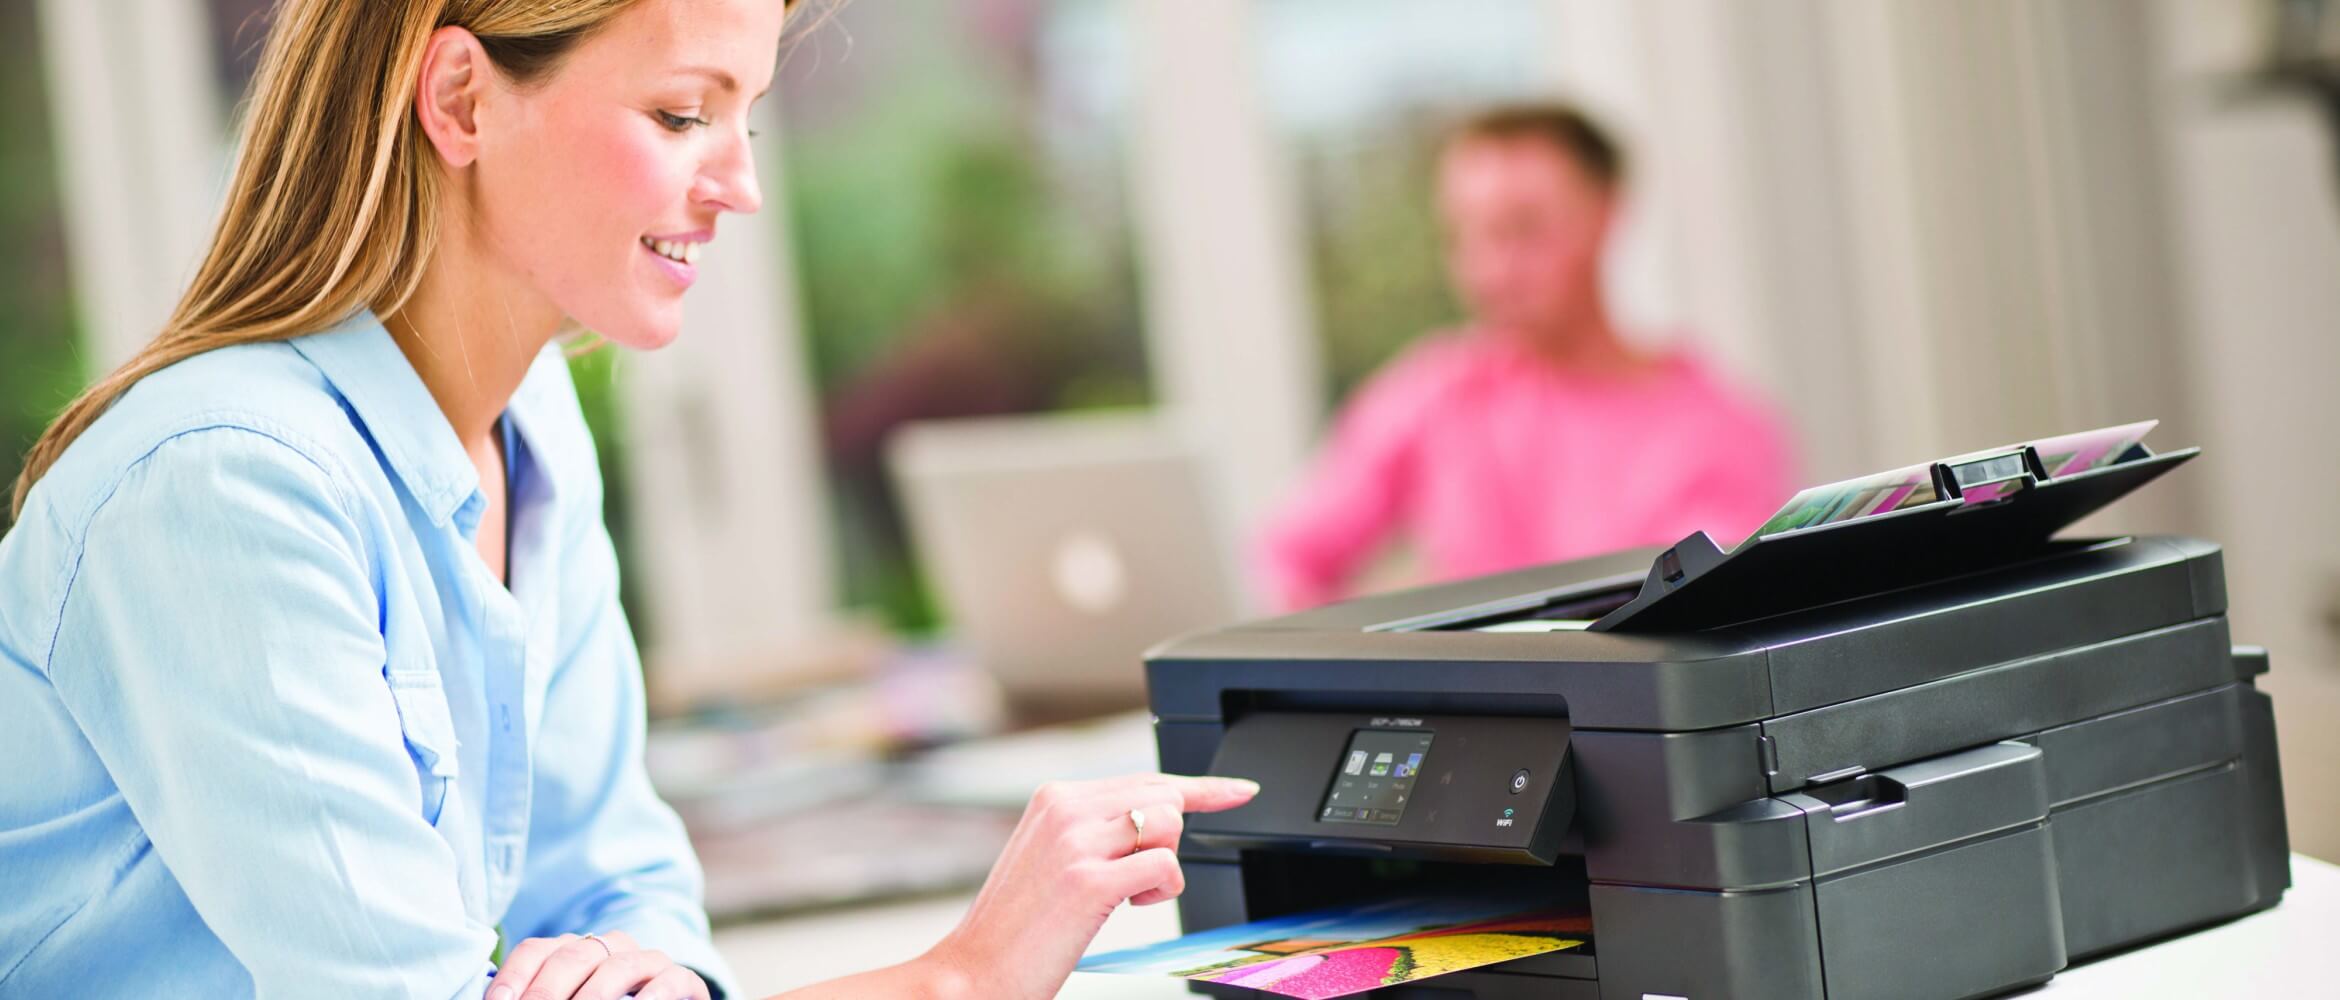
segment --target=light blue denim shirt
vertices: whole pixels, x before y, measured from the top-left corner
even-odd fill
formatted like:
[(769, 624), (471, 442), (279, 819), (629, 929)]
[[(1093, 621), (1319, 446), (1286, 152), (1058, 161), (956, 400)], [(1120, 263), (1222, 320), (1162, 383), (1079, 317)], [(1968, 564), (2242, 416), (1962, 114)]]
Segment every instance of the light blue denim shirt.
[(622, 929), (727, 988), (701, 905), (702, 875), (676, 815), (655, 796), (643, 770), (644, 700), (638, 656), (620, 606), (594, 450), (557, 349), (540, 358), (506, 411), (512, 484), (509, 590), (485, 568), (472, 539), (485, 502), (474, 467), (421, 381), (377, 319), (365, 313), (297, 341), (214, 350), (144, 379), (89, 429), (33, 491), (20, 522), (0, 543), (0, 997), (481, 998), (498, 924), (508, 939)]

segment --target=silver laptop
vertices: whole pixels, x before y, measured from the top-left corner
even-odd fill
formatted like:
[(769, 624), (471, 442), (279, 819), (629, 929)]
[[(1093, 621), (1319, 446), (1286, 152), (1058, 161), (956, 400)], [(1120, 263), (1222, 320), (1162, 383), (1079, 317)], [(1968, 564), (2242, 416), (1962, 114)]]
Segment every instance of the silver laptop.
[(906, 510), (916, 555), (938, 593), (953, 634), (997, 678), (1012, 705), (1105, 710), (1144, 704), (1141, 655), (1149, 646), (1184, 632), (1225, 623), (1238, 616), (1235, 579), (1211, 508), (1202, 461), (1156, 418), (1141, 413), (969, 419), (908, 424), (889, 441), (888, 466)]

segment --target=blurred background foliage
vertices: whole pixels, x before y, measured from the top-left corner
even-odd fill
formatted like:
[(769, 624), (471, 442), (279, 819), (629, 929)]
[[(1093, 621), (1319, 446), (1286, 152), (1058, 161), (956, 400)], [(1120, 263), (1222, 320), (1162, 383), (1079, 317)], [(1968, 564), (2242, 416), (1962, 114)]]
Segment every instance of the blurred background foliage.
[[(67, 273), (66, 252), (40, 46), (31, 4), (0, 2), (0, 235), (12, 249), (11, 266), (0, 270), (0, 484), (14, 484), (23, 455), (56, 412), (76, 394), (85, 379)], [(0, 504), (0, 533), (12, 524), (5, 504)]]

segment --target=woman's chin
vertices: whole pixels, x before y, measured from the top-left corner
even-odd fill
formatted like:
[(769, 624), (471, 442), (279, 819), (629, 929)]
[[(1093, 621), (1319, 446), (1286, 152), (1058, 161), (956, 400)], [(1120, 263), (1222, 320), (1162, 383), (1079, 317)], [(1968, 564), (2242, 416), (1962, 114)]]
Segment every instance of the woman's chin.
[(606, 328), (585, 324), (604, 340), (623, 348), (639, 351), (655, 351), (673, 342), (680, 334), (681, 320), (680, 309), (659, 309), (656, 315), (631, 318), (629, 322), (609, 324)]

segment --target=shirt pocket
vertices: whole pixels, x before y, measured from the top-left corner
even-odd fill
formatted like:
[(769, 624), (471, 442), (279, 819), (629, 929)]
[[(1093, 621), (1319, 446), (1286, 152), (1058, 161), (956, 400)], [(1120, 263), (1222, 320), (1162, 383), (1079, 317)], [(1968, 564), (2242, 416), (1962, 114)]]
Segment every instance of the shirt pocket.
[(439, 822), (448, 793), (459, 774), (457, 752), (459, 744), (441, 680), (435, 672), (409, 672), (391, 671), (386, 674), (399, 717), (403, 736), (417, 774), (422, 815), (434, 827)]

